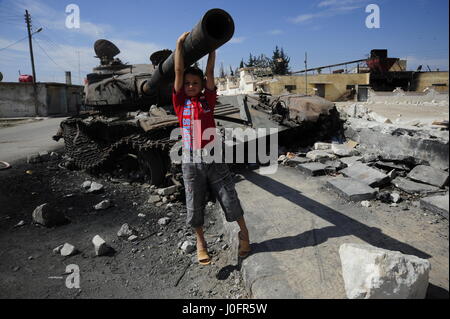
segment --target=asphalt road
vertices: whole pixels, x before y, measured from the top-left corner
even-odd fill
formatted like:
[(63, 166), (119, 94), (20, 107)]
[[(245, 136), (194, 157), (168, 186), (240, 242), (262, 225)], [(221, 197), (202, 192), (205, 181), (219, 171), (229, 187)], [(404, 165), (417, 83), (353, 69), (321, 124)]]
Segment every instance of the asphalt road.
[(31, 123), (17, 125), (12, 127), (0, 128), (0, 161), (5, 161), (11, 164), (18, 160), (25, 158), (30, 154), (31, 154), (43, 151), (51, 151), (63, 147), (65, 142), (61, 139), (58, 143), (52, 139), (52, 136), (56, 134), (60, 123), (66, 118), (48, 118), (43, 120)]

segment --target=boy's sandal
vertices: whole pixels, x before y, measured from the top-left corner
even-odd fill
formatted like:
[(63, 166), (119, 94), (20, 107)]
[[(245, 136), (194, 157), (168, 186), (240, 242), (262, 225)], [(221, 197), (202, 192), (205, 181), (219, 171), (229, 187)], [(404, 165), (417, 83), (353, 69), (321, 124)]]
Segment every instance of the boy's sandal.
[(211, 259), (210, 256), (209, 256), (206, 248), (202, 248), (204, 249), (197, 250), (197, 257), (199, 264), (204, 265), (208, 265), (211, 263)]
[(238, 234), (239, 241), (238, 256), (242, 258), (244, 258), (248, 256), (251, 250), (249, 240), (246, 240), (242, 238), (242, 235), (240, 231)]

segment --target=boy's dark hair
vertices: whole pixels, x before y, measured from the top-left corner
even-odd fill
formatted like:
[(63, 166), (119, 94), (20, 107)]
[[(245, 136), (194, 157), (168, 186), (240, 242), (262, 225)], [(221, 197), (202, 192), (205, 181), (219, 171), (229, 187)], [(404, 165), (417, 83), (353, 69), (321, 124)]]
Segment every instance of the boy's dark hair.
[(203, 71), (199, 68), (195, 66), (189, 66), (184, 72), (184, 76), (186, 76), (188, 74), (199, 76), (201, 80), (204, 80), (204, 75)]

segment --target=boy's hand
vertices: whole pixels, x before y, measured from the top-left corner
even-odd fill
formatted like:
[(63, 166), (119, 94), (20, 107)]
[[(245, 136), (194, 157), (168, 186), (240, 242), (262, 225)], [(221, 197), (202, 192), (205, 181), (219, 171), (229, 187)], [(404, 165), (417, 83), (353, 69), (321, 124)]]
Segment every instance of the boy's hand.
[(184, 43), (185, 40), (190, 33), (191, 32), (185, 32), (178, 38), (177, 43), (180, 44)]

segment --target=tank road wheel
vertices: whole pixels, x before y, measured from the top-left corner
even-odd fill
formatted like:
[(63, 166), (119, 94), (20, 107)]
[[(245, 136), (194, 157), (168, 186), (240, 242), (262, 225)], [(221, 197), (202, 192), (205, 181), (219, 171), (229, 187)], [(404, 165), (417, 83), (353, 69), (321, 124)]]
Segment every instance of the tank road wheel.
[(159, 186), (164, 183), (167, 170), (163, 160), (159, 152), (155, 151), (144, 151), (139, 153), (138, 154), (138, 159), (139, 165), (141, 169), (149, 178), (149, 184)]

